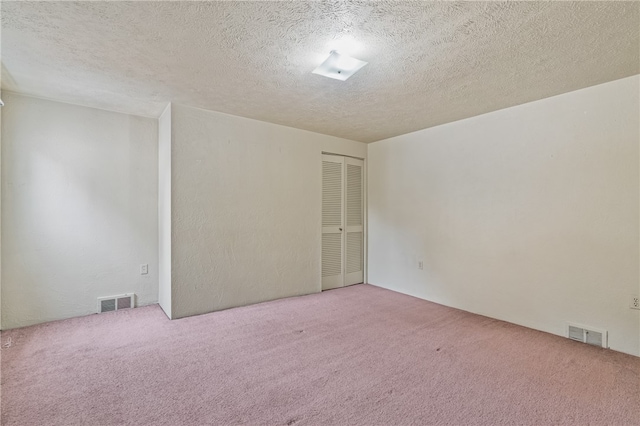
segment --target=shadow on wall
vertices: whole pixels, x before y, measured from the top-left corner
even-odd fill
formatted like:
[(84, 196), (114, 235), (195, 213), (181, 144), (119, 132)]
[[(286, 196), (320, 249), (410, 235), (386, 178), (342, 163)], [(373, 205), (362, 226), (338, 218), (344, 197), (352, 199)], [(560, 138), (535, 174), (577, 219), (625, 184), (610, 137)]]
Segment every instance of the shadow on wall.
[[(12, 104), (2, 109), (9, 112), (9, 126), (5, 126), (3, 145), (3, 271), (3, 309), (4, 327), (14, 327), (96, 312), (97, 297), (136, 291), (143, 305), (157, 301), (156, 259), (157, 252), (157, 141), (155, 120), (19, 96), (11, 95)], [(138, 263), (149, 263), (152, 267), (149, 275), (140, 277)]]

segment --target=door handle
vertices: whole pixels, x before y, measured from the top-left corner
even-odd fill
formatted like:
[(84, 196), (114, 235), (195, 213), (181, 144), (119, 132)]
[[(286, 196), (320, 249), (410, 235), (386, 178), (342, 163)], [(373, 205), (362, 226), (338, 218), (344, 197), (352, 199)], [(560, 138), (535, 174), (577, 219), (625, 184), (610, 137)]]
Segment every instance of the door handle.
[(344, 230), (342, 228), (338, 228), (340, 229), (338, 230), (342, 232)]

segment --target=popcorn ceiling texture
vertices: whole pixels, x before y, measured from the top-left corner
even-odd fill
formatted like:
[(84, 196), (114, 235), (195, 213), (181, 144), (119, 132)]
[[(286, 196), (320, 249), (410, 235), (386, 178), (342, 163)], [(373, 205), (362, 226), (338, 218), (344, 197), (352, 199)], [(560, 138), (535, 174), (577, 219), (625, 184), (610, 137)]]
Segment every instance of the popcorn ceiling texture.
[[(640, 73), (639, 40), (640, 2), (376, 2), (290, 2), (2, 2), (2, 89), (80, 104), (157, 117), (169, 101), (351, 139), (370, 142)], [(348, 35), (364, 46), (355, 56), (370, 64), (345, 83), (310, 74), (328, 52), (328, 42)]]

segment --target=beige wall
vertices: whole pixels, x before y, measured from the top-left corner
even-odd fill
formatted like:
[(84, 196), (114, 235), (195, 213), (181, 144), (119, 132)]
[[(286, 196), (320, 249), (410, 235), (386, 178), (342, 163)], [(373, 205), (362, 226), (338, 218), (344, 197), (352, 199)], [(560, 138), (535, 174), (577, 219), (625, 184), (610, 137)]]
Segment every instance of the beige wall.
[(360, 143), (249, 119), (173, 104), (172, 109), (171, 207), (172, 221), (171, 237), (172, 275), (172, 317), (176, 318), (279, 298), (321, 291), (320, 271), (321, 235), (321, 155), (323, 151), (362, 157), (366, 157), (366, 145)]
[[(158, 296), (157, 260), (158, 154), (157, 120), (17, 95), (4, 92), (5, 105), (2, 109), (2, 251), (2, 324), (5, 329), (65, 318), (95, 313), (98, 297), (132, 292), (137, 294), (139, 305), (156, 303)], [(149, 275), (140, 275), (139, 264), (149, 263)]]
[[(605, 84), (370, 144), (369, 149), (369, 282), (418, 297), (564, 336), (565, 322), (570, 321), (609, 330), (610, 348), (640, 356), (640, 311), (629, 309), (630, 296), (640, 294), (639, 266), (639, 120), (640, 114), (639, 75)], [(424, 262), (424, 270), (418, 269), (418, 261)]]

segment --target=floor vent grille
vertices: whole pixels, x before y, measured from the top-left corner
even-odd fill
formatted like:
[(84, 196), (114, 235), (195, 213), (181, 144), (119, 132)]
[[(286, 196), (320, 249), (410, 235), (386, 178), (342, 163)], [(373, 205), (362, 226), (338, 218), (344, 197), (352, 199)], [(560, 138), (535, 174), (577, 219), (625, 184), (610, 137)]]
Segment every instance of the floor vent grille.
[(608, 348), (607, 339), (607, 331), (604, 330), (572, 323), (567, 323), (567, 336), (569, 339), (588, 344), (605, 348)]
[(126, 309), (135, 307), (135, 293), (129, 293), (121, 295), (105, 297), (101, 297), (96, 300), (98, 301), (97, 308), (97, 312), (100, 313), (115, 311), (122, 309)]

